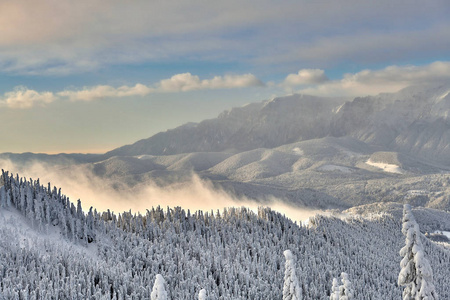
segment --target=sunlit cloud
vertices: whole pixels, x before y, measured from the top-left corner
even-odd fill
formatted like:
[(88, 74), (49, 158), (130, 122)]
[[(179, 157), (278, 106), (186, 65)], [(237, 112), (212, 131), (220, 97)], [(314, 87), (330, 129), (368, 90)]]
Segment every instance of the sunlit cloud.
[(325, 74), (324, 70), (318, 69), (303, 69), (298, 72), (299, 73), (293, 74), (289, 74), (285, 79), (282, 84), (284, 86), (293, 86), (313, 84), (317, 84), (325, 82), (329, 80), (327, 76)]
[(188, 91), (210, 89), (222, 89), (239, 88), (257, 86), (264, 86), (264, 83), (253, 75), (252, 74), (236, 75), (215, 76), (214, 78), (201, 80), (198, 76), (193, 75), (189, 73), (184, 73), (182, 74), (178, 74), (173, 76), (169, 79), (162, 80), (158, 85), (157, 90), (163, 92), (169, 92)]
[(30, 108), (36, 105), (44, 105), (58, 100), (81, 101), (91, 101), (109, 98), (119, 98), (135, 96), (145, 96), (152, 93), (172, 93), (202, 90), (227, 89), (253, 87), (261, 87), (265, 85), (264, 83), (252, 74), (216, 76), (210, 79), (201, 79), (197, 76), (190, 73), (176, 74), (169, 79), (165, 79), (153, 85), (145, 85), (139, 83), (133, 86), (125, 86), (115, 87), (108, 85), (101, 85), (90, 87), (86, 87), (80, 90), (66, 90), (59, 92), (40, 92), (22, 87), (17, 87), (14, 91), (5, 93), (0, 100), (0, 105), (4, 107), (15, 108)]
[(58, 97), (67, 97), (71, 101), (90, 101), (107, 98), (115, 98), (135, 96), (144, 96), (154, 91), (155, 90), (151, 88), (142, 84), (137, 84), (132, 87), (127, 86), (123, 86), (116, 88), (106, 85), (101, 85), (90, 88), (85, 88), (79, 91), (67, 90), (57, 93)]
[(284, 200), (271, 197), (266, 199), (252, 199), (242, 196), (237, 196), (224, 190), (207, 180), (202, 179), (194, 173), (183, 181), (161, 187), (151, 181), (144, 182), (131, 188), (119, 180), (106, 180), (95, 175), (90, 165), (77, 165), (65, 166), (42, 163), (37, 161), (28, 163), (24, 166), (20, 166), (8, 160), (0, 159), (0, 168), (27, 178), (31, 178), (35, 180), (39, 178), (41, 183), (45, 185), (50, 182), (51, 186), (55, 186), (62, 189), (63, 193), (73, 202), (80, 198), (84, 211), (88, 210), (91, 206), (100, 211), (112, 210), (118, 213), (131, 210), (135, 212), (145, 213), (148, 208), (159, 206), (164, 207), (173, 207), (180, 206), (185, 209), (189, 209), (193, 212), (197, 210), (210, 211), (221, 210), (226, 207), (246, 207), (256, 212), (259, 206), (267, 206), (285, 215), (295, 221), (305, 221), (312, 216), (325, 213), (324, 211), (286, 204)]
[(436, 62), (422, 66), (390, 66), (380, 70), (365, 70), (352, 74), (345, 74), (342, 79), (336, 80), (331, 80), (323, 83), (298, 90), (297, 92), (314, 95), (325, 96), (358, 96), (373, 95), (384, 92), (396, 92), (405, 87), (417, 84), (437, 84), (450, 81), (450, 62)]
[(0, 100), (0, 106), (12, 108), (19, 108), (23, 109), (26, 108), (30, 108), (36, 105), (43, 105), (48, 104), (58, 99), (52, 92), (39, 92), (22, 87), (16, 87), (13, 91), (5, 93), (3, 97)]
[(115, 87), (108, 85), (101, 85), (75, 90), (66, 90), (58, 92), (40, 92), (23, 87), (19, 87), (10, 92), (5, 93), (0, 99), (0, 106), (11, 108), (19, 108), (24, 109), (39, 105), (43, 106), (59, 100), (78, 101), (91, 101), (105, 99), (138, 96), (142, 97), (154, 93), (176, 93), (203, 90), (226, 89), (256, 87), (266, 87), (272, 89), (280, 86), (299, 93), (321, 96), (359, 96), (372, 95), (384, 92), (395, 92), (410, 85), (431, 83), (450, 82), (450, 62), (438, 61), (427, 65), (419, 66), (390, 66), (380, 70), (365, 70), (355, 73), (344, 74), (343, 78), (331, 81), (326, 75), (324, 70), (318, 69), (303, 69), (294, 74), (288, 74), (284, 80), (278, 84), (271, 82), (266, 84), (252, 74), (216, 76), (209, 79), (200, 79), (199, 76), (188, 73), (177, 74), (168, 79), (164, 79), (154, 84), (146, 85), (139, 83), (132, 86), (125, 86)]

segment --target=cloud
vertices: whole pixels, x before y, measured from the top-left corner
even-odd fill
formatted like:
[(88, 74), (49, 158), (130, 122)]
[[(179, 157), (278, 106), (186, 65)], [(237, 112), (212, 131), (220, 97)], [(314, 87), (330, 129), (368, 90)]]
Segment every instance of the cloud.
[[(411, 85), (450, 81), (450, 62), (444, 61), (438, 61), (427, 65), (419, 66), (410, 65), (404, 66), (389, 66), (380, 70), (371, 70), (367, 69), (353, 74), (349, 73), (344, 75), (342, 79), (330, 80), (322, 69), (303, 69), (295, 74), (289, 74), (278, 86), (293, 89), (297, 86), (305, 86), (294, 92), (322, 96), (359, 96), (372, 95), (384, 92), (394, 92)], [(152, 85), (137, 84), (133, 86), (125, 86), (115, 87), (107, 85), (101, 85), (90, 87), (86, 87), (80, 90), (66, 90), (59, 92), (40, 92), (22, 87), (18, 87), (13, 91), (5, 93), (0, 99), (0, 106), (25, 109), (38, 105), (45, 105), (59, 100), (80, 101), (91, 101), (109, 98), (119, 98), (135, 96), (144, 96), (154, 93), (173, 93), (203, 90), (224, 89), (266, 86), (262, 81), (252, 74), (216, 76), (209, 79), (201, 79), (197, 76), (190, 73), (182, 73), (160, 81)], [(275, 83), (269, 82), (267, 86), (272, 88), (277, 87)]]
[(40, 92), (22, 87), (16, 87), (14, 91), (5, 93), (0, 100), (0, 106), (23, 109), (32, 107), (36, 105), (44, 105), (58, 100), (81, 101), (91, 101), (108, 98), (119, 98), (135, 96), (145, 96), (151, 93), (169, 93), (184, 92), (201, 90), (224, 89), (255, 87), (259, 87), (264, 86), (264, 83), (252, 74), (216, 76), (210, 79), (201, 79), (197, 76), (190, 73), (184, 73), (172, 76), (171, 78), (162, 80), (152, 86), (139, 83), (133, 86), (125, 86), (115, 87), (107, 85), (101, 85), (90, 87), (86, 87), (80, 90), (66, 90), (54, 93), (52, 92)]
[(427, 4), (407, 5), (400, 1), (381, 0), (374, 2), (347, 0), (322, 2), (303, 0), (288, 0), (280, 3), (269, 0), (251, 1), (228, 0), (223, 2), (195, 0), (152, 1), (64, 0), (38, 0), (32, 1), (22, 0), (0, 1), (0, 67), (3, 72), (34, 74), (68, 74), (76, 72), (84, 72), (110, 65), (147, 62), (173, 61), (177, 59), (197, 61), (241, 62), (255, 62), (262, 64), (277, 62), (311, 64), (322, 69), (344, 58), (354, 62), (380, 61), (387, 58), (414, 59), (433, 58), (436, 54), (446, 55), (450, 49), (449, 41), (450, 7), (446, 0), (429, 0)]
[(363, 27), (352, 33), (337, 34), (322, 36), (315, 36), (308, 43), (304, 43), (296, 41), (289, 43), (289, 47), (275, 53), (270, 57), (261, 58), (269, 63), (274, 64), (296, 62), (300, 62), (304, 65), (309, 65), (318, 66), (322, 68), (327, 68), (345, 63), (370, 64), (396, 62), (407, 62), (413, 60), (422, 60), (425, 58), (431, 58), (443, 56), (450, 51), (450, 24), (439, 24), (419, 29), (415, 27), (411, 26), (414, 29), (403, 29), (386, 31)]
[(450, 81), (450, 62), (442, 62), (438, 61), (427, 65), (419, 66), (390, 66), (380, 70), (365, 70), (352, 74), (345, 74), (343, 78), (339, 80), (333, 80), (299, 90), (298, 92), (307, 94), (323, 96), (358, 96), (373, 95), (384, 92), (395, 92), (408, 86), (420, 84), (447, 83)]
[(313, 84), (317, 84), (325, 82), (329, 80), (328, 78), (325, 74), (324, 70), (318, 69), (302, 69), (296, 74), (289, 74), (285, 79), (282, 84), (284, 86), (293, 86)]
[(79, 91), (67, 90), (56, 93), (60, 97), (67, 97), (71, 101), (90, 101), (107, 98), (114, 98), (136, 96), (145, 96), (154, 91), (154, 89), (139, 83), (132, 87), (127, 86), (123, 86), (116, 88), (106, 85), (101, 85), (90, 88), (85, 88)]
[(52, 102), (58, 99), (52, 92), (38, 92), (34, 90), (30, 90), (24, 87), (16, 87), (13, 91), (5, 93), (3, 97), (0, 100), (0, 105), (5, 106), (11, 108), (30, 108), (36, 105), (44, 105)]
[(253, 74), (235, 75), (215, 76), (214, 78), (201, 80), (198, 76), (193, 75), (189, 73), (184, 73), (182, 74), (178, 74), (173, 76), (169, 79), (162, 80), (158, 85), (158, 91), (167, 92), (171, 92), (188, 91), (210, 89), (222, 89), (239, 88), (255, 86), (264, 86), (264, 83), (257, 78)]

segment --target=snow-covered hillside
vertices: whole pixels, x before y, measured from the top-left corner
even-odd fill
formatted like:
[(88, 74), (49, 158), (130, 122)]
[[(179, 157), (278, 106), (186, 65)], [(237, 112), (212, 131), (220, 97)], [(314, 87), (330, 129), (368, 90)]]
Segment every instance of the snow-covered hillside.
[[(399, 299), (403, 289), (397, 285), (400, 257), (397, 253), (404, 244), (400, 220), (396, 214), (370, 213), (370, 209), (360, 208), (366, 212), (366, 217), (350, 216), (343, 218), (317, 216), (309, 220), (308, 226), (302, 226), (269, 209), (260, 208), (257, 213), (244, 208), (230, 208), (215, 212), (191, 212), (178, 208), (150, 208), (145, 215), (128, 213), (115, 214), (109, 211), (100, 213), (92, 209), (86, 214), (70, 202), (60, 191), (4, 173), (0, 181), (5, 183), (0, 190), (0, 298), (11, 299), (33, 298), (48, 299), (149, 299), (157, 273), (162, 274), (166, 282), (169, 299), (194, 299), (203, 288), (210, 299), (282, 299), (284, 264), (283, 252), (288, 249), (296, 256), (296, 271), (304, 299), (324, 299), (329, 297), (333, 278), (344, 272), (348, 273), (354, 287), (356, 299)], [(450, 251), (421, 235), (427, 256), (433, 269), (436, 289), (442, 300), (450, 298), (449, 277)], [(437, 214), (422, 208), (427, 217), (417, 214), (418, 223), (432, 232), (436, 230), (450, 231), (447, 212)]]

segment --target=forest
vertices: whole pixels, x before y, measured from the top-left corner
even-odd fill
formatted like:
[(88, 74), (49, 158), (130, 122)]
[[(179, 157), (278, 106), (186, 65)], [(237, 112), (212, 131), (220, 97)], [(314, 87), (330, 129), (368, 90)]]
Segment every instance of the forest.
[[(149, 208), (145, 213), (98, 211), (92, 208), (84, 213), (80, 200), (75, 204), (58, 189), (49, 184), (45, 186), (36, 180), (21, 178), (3, 170), (0, 183), (0, 298), (11, 299), (258, 299), (401, 299), (405, 289), (399, 277), (401, 269), (406, 279), (412, 275), (403, 270), (407, 264), (403, 262), (405, 256), (418, 240), (423, 250), (421, 254), (429, 265), (436, 293), (442, 299), (450, 299), (449, 277), (450, 251), (444, 244), (432, 241), (419, 231), (420, 219), (412, 223), (410, 232), (406, 227), (405, 214), (402, 219), (387, 213), (379, 213), (368, 216), (327, 217), (319, 215), (310, 219), (308, 223), (297, 223), (268, 208), (261, 207), (255, 212), (246, 208), (225, 208), (221, 211), (187, 211), (179, 207), (166, 208), (158, 207)], [(285, 288), (287, 274), (293, 274), (301, 298), (287, 298)], [(332, 298), (341, 280), (351, 282), (352, 298)], [(164, 298), (151, 298), (152, 291), (162, 283), (165, 291)]]

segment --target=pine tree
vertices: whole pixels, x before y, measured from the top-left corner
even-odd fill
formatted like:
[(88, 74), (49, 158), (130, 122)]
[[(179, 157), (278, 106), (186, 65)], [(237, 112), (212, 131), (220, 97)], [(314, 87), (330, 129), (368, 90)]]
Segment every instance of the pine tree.
[(339, 284), (337, 279), (333, 277), (332, 286), (330, 297), (330, 300), (339, 300)]
[(156, 278), (152, 291), (151, 296), (151, 300), (168, 300), (168, 296), (166, 291), (165, 288), (165, 281), (162, 275), (158, 274), (157, 273)]
[(341, 274), (342, 285), (339, 286), (339, 300), (353, 300), (354, 298), (354, 291), (353, 286), (351, 282), (347, 273), (343, 272)]
[(296, 275), (295, 266), (295, 257), (290, 250), (284, 251), (284, 255), (286, 259), (285, 268), (284, 284), (283, 291), (283, 300), (301, 300), (302, 292)]
[(400, 250), (400, 254), (403, 258), (400, 263), (401, 269), (398, 278), (398, 285), (405, 287), (403, 291), (403, 300), (421, 299), (428, 300), (434, 300), (438, 299), (433, 282), (433, 276), (431, 267), (429, 262), (425, 257), (422, 242), (421, 244), (419, 227), (412, 213), (410, 204), (404, 204), (402, 232), (405, 236), (405, 246)]

